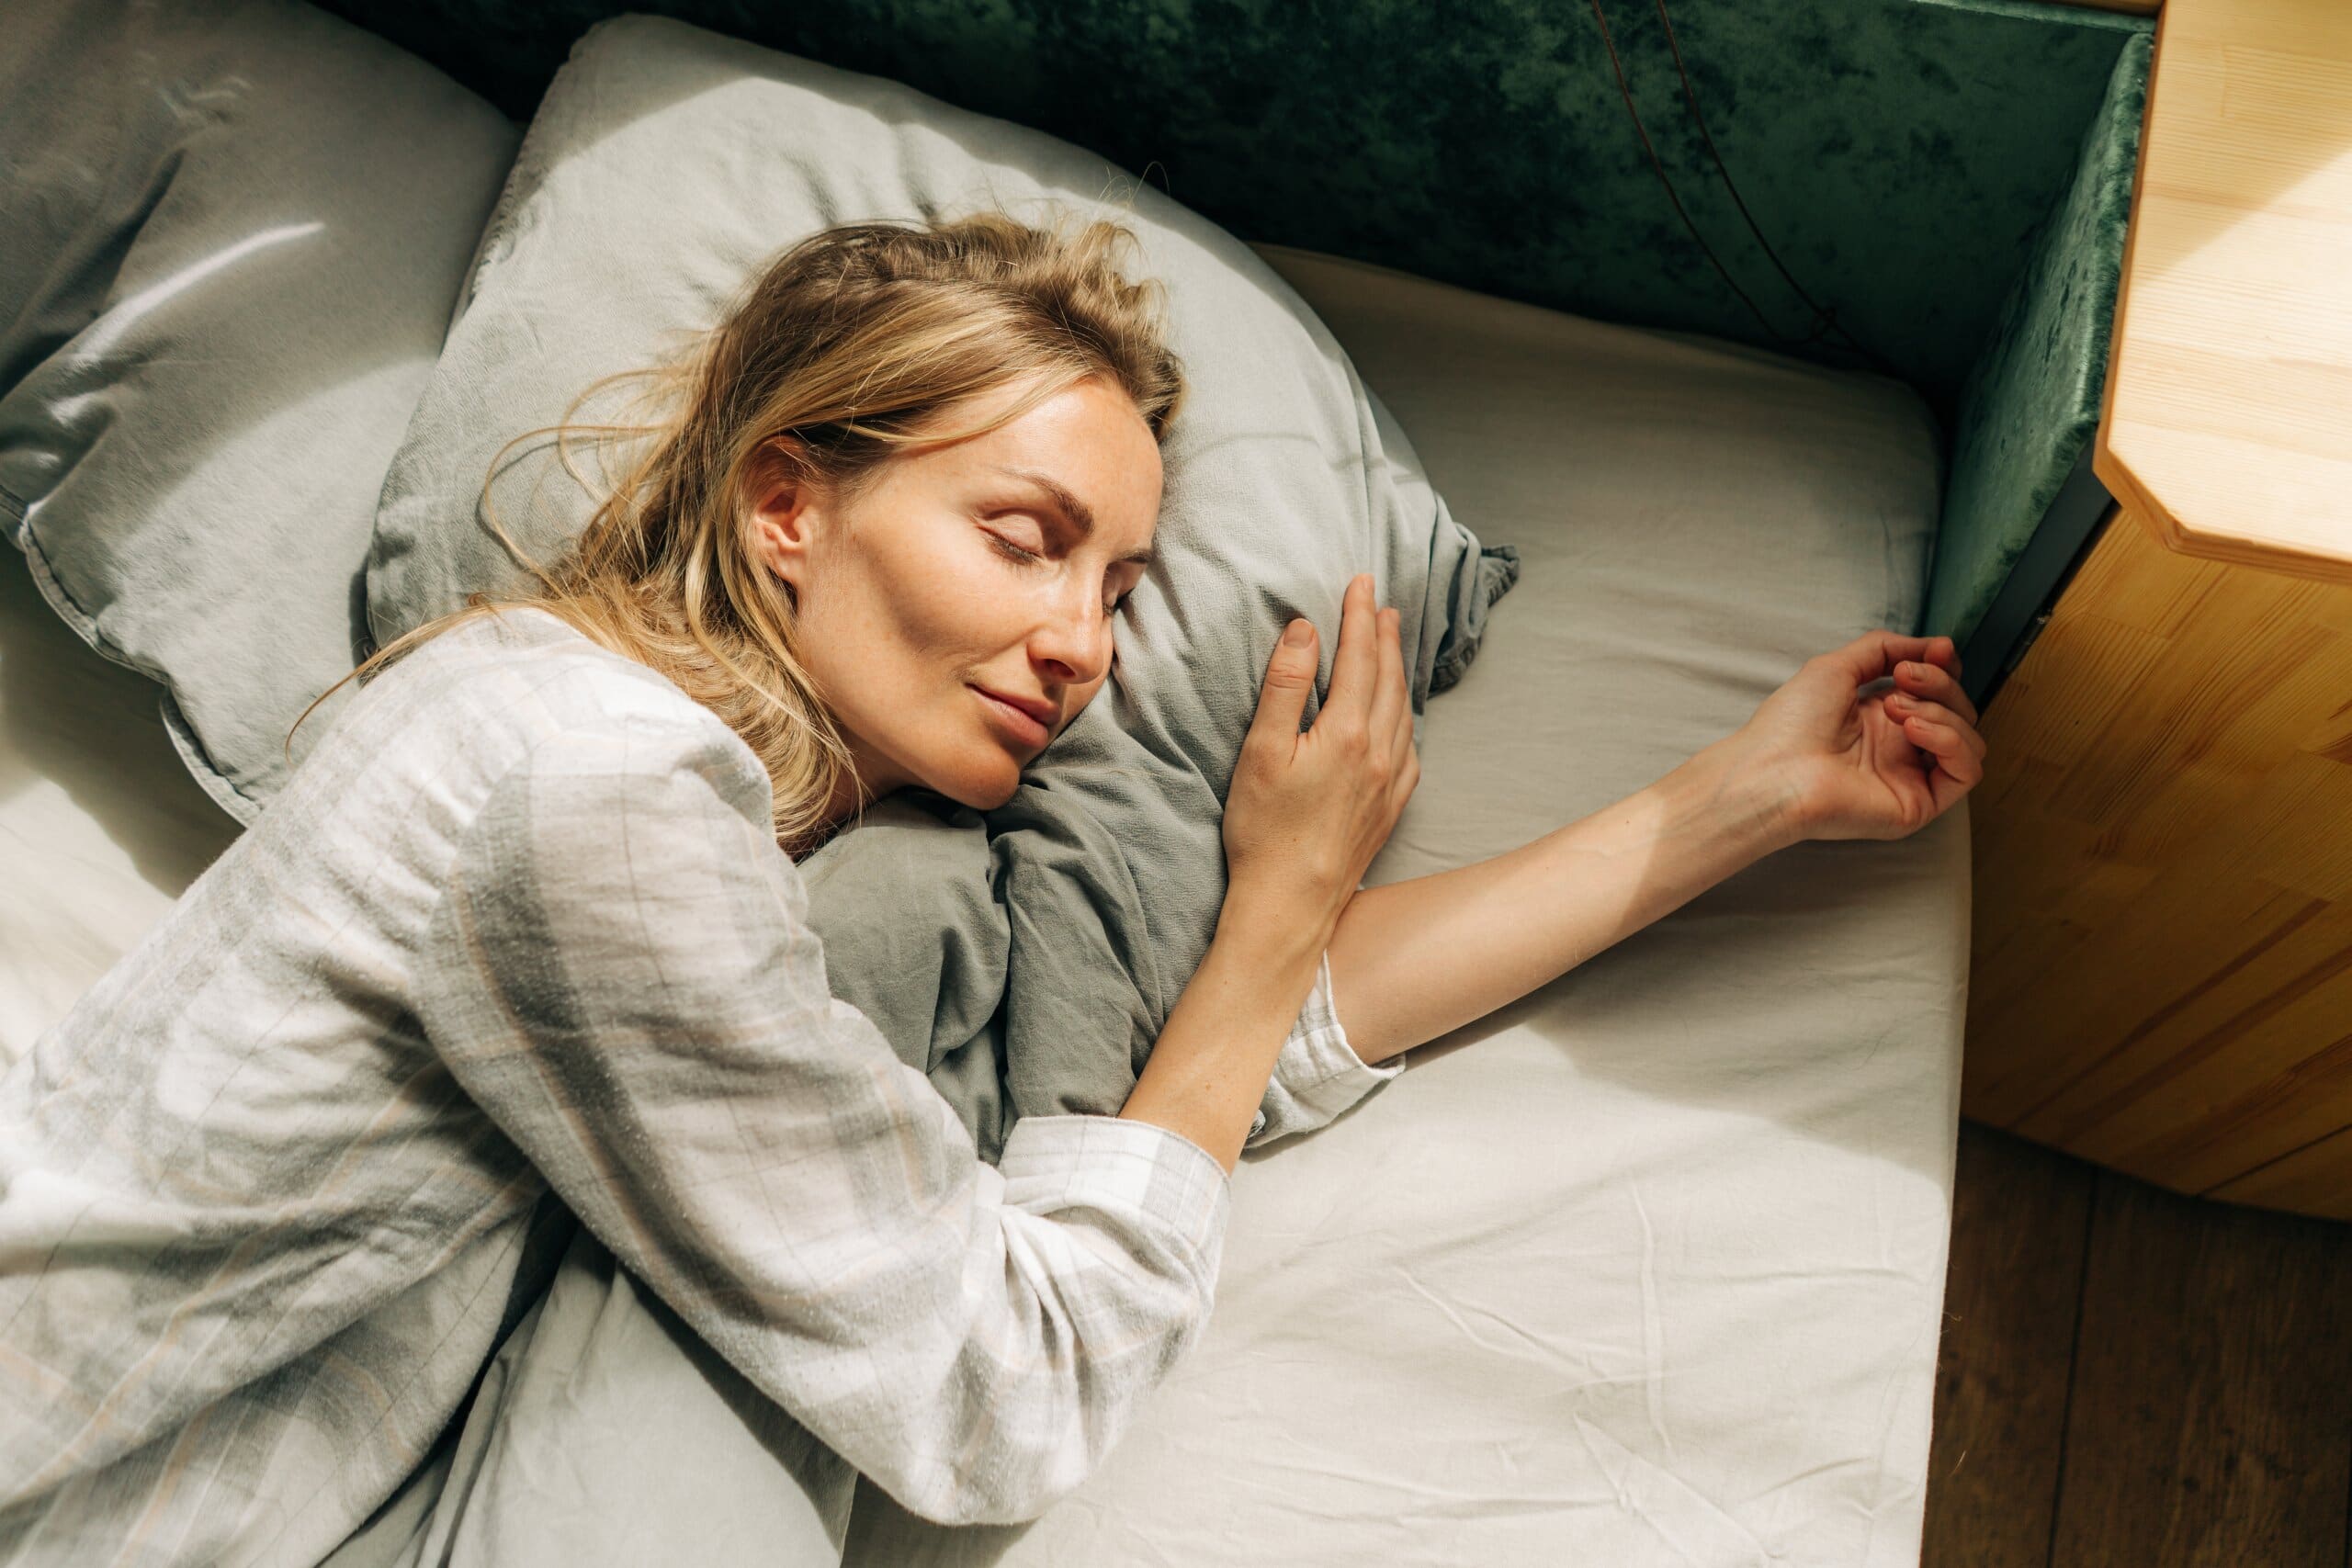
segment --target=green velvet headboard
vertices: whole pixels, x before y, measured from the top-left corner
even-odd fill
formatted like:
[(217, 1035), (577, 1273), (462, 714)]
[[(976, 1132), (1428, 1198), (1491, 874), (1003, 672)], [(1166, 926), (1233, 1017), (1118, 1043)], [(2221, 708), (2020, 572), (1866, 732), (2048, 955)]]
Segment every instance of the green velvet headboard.
[[(1927, 627), (1965, 637), (2039, 514), (2075, 458), (2065, 443), (1984, 438), (1985, 426), (2071, 429), (2096, 412), (2107, 321), (2122, 237), (2111, 181), (2084, 212), (2065, 206), (2079, 178), (2130, 172), (2130, 152), (2085, 145), (2136, 128), (2149, 20), (2021, 0), (1670, 0), (1672, 43), (1655, 0), (1601, 0), (1632, 98), (1682, 207), (1755, 308), (1727, 286), (1681, 223), (1634, 126), (1589, 0), (323, 0), (324, 5), (433, 61), (521, 119), (586, 26), (622, 10), (653, 10), (829, 62), (898, 78), (953, 103), (1042, 128), (1100, 152), (1247, 238), (1330, 252), (1590, 317), (1699, 332), (1901, 377), (1927, 396), (1967, 463), (2033, 467), (2032, 473), (1955, 471)], [(1686, 102), (1677, 44), (1708, 132), (1777, 261), (1836, 321), (1822, 326), (1747, 229)], [(2077, 347), (1999, 351), (2002, 331), (2052, 332)]]

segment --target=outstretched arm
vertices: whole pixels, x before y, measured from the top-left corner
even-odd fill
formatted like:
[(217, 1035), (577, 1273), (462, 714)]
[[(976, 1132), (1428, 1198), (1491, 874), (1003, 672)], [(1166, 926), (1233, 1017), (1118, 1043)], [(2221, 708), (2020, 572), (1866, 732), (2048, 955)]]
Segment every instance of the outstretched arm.
[[(1983, 740), (1975, 733), (1976, 712), (1958, 685), (1959, 661), (1949, 637), (1914, 638), (1879, 630), (1807, 661), (1737, 732), (1709, 746), (1634, 795), (1502, 855), (1467, 867), (1357, 892), (1329, 942), (1330, 987), (1349, 1041), (1364, 1062), (1374, 1065), (1508, 1004), (1649, 924), (1761, 857), (1803, 839), (1902, 838), (1933, 819), (1982, 778)], [(1892, 675), (1894, 690), (1863, 694), (1860, 687)]]
[(1797, 838), (1772, 803), (1743, 784), (1716, 747), (1709, 747), (1635, 795), (1505, 853), (1470, 866), (1359, 891), (1344, 912), (1330, 944), (1331, 988), (1351, 1044), (1367, 1064), (1375, 1064), (1504, 1006), (1667, 914), (1738, 870)]

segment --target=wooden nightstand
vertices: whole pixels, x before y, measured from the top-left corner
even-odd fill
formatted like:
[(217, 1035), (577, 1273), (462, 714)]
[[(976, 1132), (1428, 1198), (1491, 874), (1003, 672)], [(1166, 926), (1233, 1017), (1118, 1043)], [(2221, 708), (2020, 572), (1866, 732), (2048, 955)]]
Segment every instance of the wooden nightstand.
[(2061, 592), (2041, 632), (1984, 711), (1988, 772), (1972, 804), (1977, 887), (1963, 1108), (1973, 1117), (2185, 1192), (2352, 1220), (2352, 6), (2327, 0), (2166, 0), (2160, 21), (2095, 470), (2120, 502)]

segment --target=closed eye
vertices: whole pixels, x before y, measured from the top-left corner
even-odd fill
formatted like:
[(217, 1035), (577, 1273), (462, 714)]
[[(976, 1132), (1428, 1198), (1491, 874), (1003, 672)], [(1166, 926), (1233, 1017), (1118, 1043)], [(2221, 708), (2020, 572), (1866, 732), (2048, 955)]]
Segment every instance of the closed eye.
[(988, 536), (1000, 550), (1010, 558), (1026, 563), (1034, 563), (1044, 559), (1042, 555), (1018, 546), (992, 532), (989, 532)]
[[(1008, 558), (1025, 565), (1040, 562), (1046, 558), (1040, 553), (1029, 550), (1012, 543), (992, 530), (982, 530), (1001, 552)], [(1114, 614), (1125, 605), (1132, 593), (1122, 593), (1105, 607), (1105, 615)]]

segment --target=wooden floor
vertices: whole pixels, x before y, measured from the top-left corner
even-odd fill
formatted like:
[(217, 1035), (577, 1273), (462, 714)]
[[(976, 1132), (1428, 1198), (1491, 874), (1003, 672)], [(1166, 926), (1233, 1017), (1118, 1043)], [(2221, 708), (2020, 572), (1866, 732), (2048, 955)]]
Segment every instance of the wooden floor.
[(2352, 1568), (2352, 1226), (2185, 1199), (1969, 1122), (1962, 1124), (1923, 1563), (1933, 1568)]

